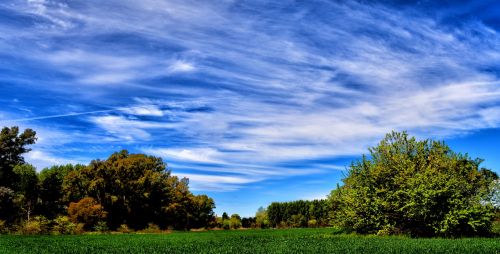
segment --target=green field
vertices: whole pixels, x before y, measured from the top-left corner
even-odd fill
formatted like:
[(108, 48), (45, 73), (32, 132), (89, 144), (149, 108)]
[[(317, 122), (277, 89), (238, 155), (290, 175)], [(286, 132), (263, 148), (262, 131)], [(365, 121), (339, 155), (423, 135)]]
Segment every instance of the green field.
[(83, 253), (87, 254), (96, 253), (253, 253), (385, 253), (500, 253), (500, 238), (432, 239), (415, 239), (395, 237), (376, 237), (345, 235), (337, 235), (333, 229), (288, 229), (286, 230), (250, 230), (228, 231), (190, 232), (189, 233), (177, 232), (169, 234), (115, 234), (64, 236), (27, 236), (5, 235), (0, 237), (0, 253)]

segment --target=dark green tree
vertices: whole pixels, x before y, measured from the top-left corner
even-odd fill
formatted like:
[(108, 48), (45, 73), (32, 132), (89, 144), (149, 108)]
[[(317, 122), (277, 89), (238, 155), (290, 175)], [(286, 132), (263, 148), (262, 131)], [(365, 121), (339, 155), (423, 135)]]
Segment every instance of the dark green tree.
[[(39, 175), (39, 192), (40, 204), (37, 210), (38, 213), (50, 219), (54, 219), (58, 216), (66, 213), (68, 203), (64, 194), (64, 179), (70, 172), (79, 171), (86, 166), (80, 165), (76, 165), (66, 164), (68, 165), (53, 166), (42, 170)], [(73, 200), (78, 200), (81, 198), (74, 198)]]
[(19, 127), (13, 127), (9, 128), (4, 126), (0, 133), (0, 186), (12, 187), (16, 183), (15, 175), (13, 172), (14, 167), (17, 165), (24, 164), (24, 159), (22, 155), (30, 150), (27, 146), (35, 143), (36, 139), (36, 132), (30, 129), (26, 129), (23, 133), (19, 133)]

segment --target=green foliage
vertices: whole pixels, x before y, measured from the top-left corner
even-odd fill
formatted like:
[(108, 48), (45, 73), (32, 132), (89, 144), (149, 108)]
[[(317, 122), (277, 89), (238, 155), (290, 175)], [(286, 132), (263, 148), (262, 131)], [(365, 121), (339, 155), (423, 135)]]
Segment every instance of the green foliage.
[(0, 219), (6, 223), (7, 225), (11, 224), (17, 220), (18, 220), (18, 216), (20, 213), (20, 209), (18, 200), (16, 199), (16, 195), (14, 191), (11, 189), (6, 187), (0, 186)]
[(68, 165), (54, 166), (42, 170), (39, 175), (39, 184), (40, 182), (39, 193), (40, 203), (38, 207), (38, 212), (48, 218), (53, 219), (60, 215), (66, 214), (66, 207), (68, 203), (65, 197), (65, 193), (63, 189), (64, 181), (65, 177), (71, 172), (75, 171), (80, 170), (86, 166), (80, 165), (76, 165), (66, 164)]
[[(94, 160), (88, 165), (69, 165), (54, 166), (45, 169), (38, 175), (33, 166), (25, 164), (22, 155), (30, 150), (26, 147), (36, 141), (35, 132), (29, 129), (20, 134), (18, 127), (3, 128), (0, 134), (0, 217), (8, 226), (22, 223), (22, 221), (29, 221), (33, 215), (41, 215), (55, 221), (56, 227), (59, 227), (57, 222), (65, 223), (59, 216), (68, 215), (71, 222), (76, 225), (76, 231), (93, 229), (102, 220), (113, 230), (124, 224), (134, 229), (146, 228), (150, 222), (162, 228), (175, 228), (179, 229), (202, 228), (215, 224), (215, 217), (213, 213), (215, 206), (214, 200), (205, 195), (193, 195), (188, 188), (189, 180), (185, 178), (181, 179), (172, 175), (161, 158), (139, 154), (130, 154), (125, 150), (112, 154), (107, 160)], [(24, 222), (23, 227), (36, 228), (35, 221), (29, 225)], [(57, 232), (65, 230), (57, 228)]]
[(20, 229), (21, 229), (21, 233), (26, 235), (47, 234), (49, 231), (49, 227), (50, 221), (44, 217), (42, 216), (36, 216), (30, 220), (23, 223)]
[(25, 219), (30, 220), (30, 217), (38, 201), (38, 176), (35, 169), (32, 165), (26, 164), (16, 165), (13, 170), (16, 177), (16, 182), (14, 185), (15, 190), (17, 191), (18, 199), (19, 204), (23, 211), (23, 214), (25, 214)]
[(89, 166), (76, 170), (70, 171), (64, 178), (63, 190), (66, 194), (65, 199), (75, 201), (87, 196), (94, 198), (108, 214), (106, 221), (111, 229), (116, 229), (122, 224), (126, 224), (134, 229), (141, 229), (146, 227), (148, 223), (154, 223), (165, 229), (170, 226), (178, 228), (206, 227), (212, 220), (213, 214), (214, 200), (205, 195), (194, 196), (188, 189), (189, 179), (181, 179), (171, 175), (170, 171), (166, 169), (166, 164), (159, 158), (142, 154), (129, 154), (126, 150), (112, 155), (105, 161), (98, 160), (92, 161)]
[(370, 157), (363, 156), (362, 160), (352, 163), (343, 185), (332, 192), (329, 197), (332, 208), (332, 223), (360, 233), (396, 234), (401, 233), (416, 236), (431, 236), (435, 235), (452, 236), (488, 234), (494, 215), (493, 205), (484, 201), (491, 191), (491, 182), (498, 178), (494, 172), (479, 167), (481, 160), (477, 159), (473, 160), (469, 156), (455, 153), (442, 142), (428, 140), (418, 141), (404, 133), (392, 132), (379, 145), (370, 149)]
[(93, 226), (93, 230), (97, 232), (101, 232), (101, 233), (109, 231), (109, 229), (105, 221), (98, 221), (94, 227)]
[(256, 213), (255, 219), (256, 227), (261, 228), (267, 228), (271, 225), (270, 224), (267, 211), (265, 208), (261, 207), (260, 206)]
[(299, 253), (354, 253), (387, 254), (406, 253), (410, 254), (427, 253), (457, 254), (466, 253), (474, 254), (487, 253), (498, 253), (500, 246), (500, 240), (493, 238), (435, 239), (417, 239), (398, 237), (367, 237), (352, 235), (339, 235), (336, 230), (329, 228), (316, 228), (312, 229), (264, 230), (228, 230), (164, 234), (109, 234), (70, 236), (40, 236), (34, 237), (4, 236), (0, 237), (0, 253), (11, 254), (38, 253), (42, 254), (65, 253), (83, 254), (94, 253), (166, 253), (170, 254), (199, 253), (239, 253), (246, 254), (267, 253), (271, 254), (276, 253), (286, 254)]
[(330, 208), (329, 204), (327, 200), (315, 200), (311, 201), (297, 200), (299, 201), (285, 202), (274, 202), (269, 205), (266, 212), (271, 227), (308, 227), (307, 222), (313, 219), (317, 221), (318, 226), (324, 226), (328, 225), (328, 219)]
[(222, 221), (222, 228), (226, 230), (232, 229), (231, 228), (231, 221), (228, 219), (226, 219)]
[(55, 234), (75, 234), (77, 226), (76, 224), (70, 221), (69, 217), (65, 216), (59, 216), (53, 220), (52, 233)]
[(237, 229), (241, 228), (242, 224), (241, 221), (241, 217), (237, 214), (232, 214), (230, 220), (230, 228), (233, 229)]
[(12, 188), (17, 181), (13, 170), (16, 165), (20, 165), (24, 164), (24, 159), (21, 155), (31, 150), (27, 146), (35, 143), (36, 139), (36, 133), (30, 129), (26, 129), (23, 133), (19, 134), (19, 128), (17, 127), (7, 128), (9, 127), (4, 127), (0, 133), (0, 186)]
[(256, 228), (256, 217), (245, 217), (241, 218), (241, 227), (246, 228)]
[(316, 228), (318, 225), (317, 221), (314, 219), (310, 220), (307, 222), (308, 227), (311, 228)]

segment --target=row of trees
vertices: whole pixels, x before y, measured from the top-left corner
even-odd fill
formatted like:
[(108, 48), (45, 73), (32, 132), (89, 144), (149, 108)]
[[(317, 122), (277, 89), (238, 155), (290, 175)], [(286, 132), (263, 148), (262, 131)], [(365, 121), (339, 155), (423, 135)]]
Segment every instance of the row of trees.
[(94, 160), (88, 165), (66, 165), (47, 168), (38, 173), (33, 166), (25, 163), (22, 155), (30, 150), (26, 147), (36, 142), (36, 133), (29, 129), (20, 134), (18, 127), (2, 128), (0, 135), (0, 230), (5, 227), (20, 228), (26, 231), (51, 228), (58, 232), (65, 233), (78, 226), (81, 230), (120, 230), (152, 228), (170, 228), (183, 229), (209, 227), (232, 229), (243, 227), (260, 228), (275, 227), (338, 226), (350, 231), (369, 234), (405, 234), (415, 236), (445, 236), (486, 235), (491, 232), (493, 222), (500, 217), (500, 183), (497, 173), (479, 166), (483, 160), (473, 159), (466, 154), (455, 153), (443, 142), (428, 140), (418, 141), (404, 133), (393, 132), (385, 137), (377, 146), (370, 149), (370, 155), (352, 163), (347, 172), (342, 185), (333, 190), (327, 200), (301, 201), (274, 203), (258, 210), (255, 217), (243, 218), (236, 214), (217, 217), (213, 214), (214, 201), (206, 195), (195, 195), (188, 190), (189, 179), (180, 179), (172, 175), (161, 158), (139, 154), (130, 154), (126, 151), (114, 153), (107, 160)]
[(261, 207), (257, 211), (254, 217), (242, 217), (237, 214), (233, 214), (229, 217), (225, 211), (222, 215), (222, 217), (216, 217), (215, 224), (211, 225), (214, 227), (225, 229), (251, 228), (262, 228), (262, 229), (271, 227), (268, 218), (267, 210)]
[(80, 223), (85, 230), (91, 230), (97, 227), (105, 227), (114, 230), (125, 226), (134, 229), (144, 229), (151, 223), (163, 228), (185, 229), (207, 227), (214, 219), (213, 209), (215, 208), (214, 201), (206, 195), (195, 195), (190, 192), (188, 186), (189, 181), (185, 178), (181, 179), (172, 175), (161, 158), (139, 154), (129, 154), (126, 150), (112, 154), (107, 160), (94, 160), (88, 165), (76, 165), (54, 166), (43, 170), (38, 174), (34, 167), (25, 163), (22, 154), (30, 151), (26, 146), (36, 142), (36, 133), (29, 129), (20, 134), (17, 127), (1, 129), (0, 140), (0, 220), (7, 226), (27, 225), (33, 220), (35, 224), (47, 220), (65, 220), (59, 216), (66, 216), (71, 223)]
[(327, 200), (314, 200), (312, 201), (302, 200), (290, 202), (275, 202), (270, 204), (267, 209), (267, 214), (270, 226), (273, 227), (307, 227), (328, 226), (330, 206)]

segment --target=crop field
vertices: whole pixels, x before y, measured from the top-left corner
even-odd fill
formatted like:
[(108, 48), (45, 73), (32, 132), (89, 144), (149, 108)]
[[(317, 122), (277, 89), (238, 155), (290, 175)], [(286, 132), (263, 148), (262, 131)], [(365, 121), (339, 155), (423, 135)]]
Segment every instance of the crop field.
[(431, 253), (500, 253), (500, 238), (430, 239), (415, 239), (396, 237), (374, 237), (336, 234), (334, 229), (287, 229), (285, 230), (248, 230), (226, 231), (190, 232), (176, 232), (169, 234), (113, 234), (58, 236), (26, 236), (6, 235), (0, 237), (0, 253), (11, 253), (15, 254), (30, 253), (153, 253), (292, 253)]

